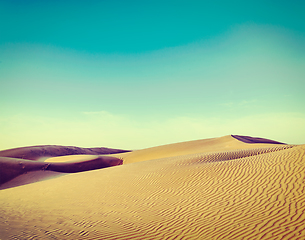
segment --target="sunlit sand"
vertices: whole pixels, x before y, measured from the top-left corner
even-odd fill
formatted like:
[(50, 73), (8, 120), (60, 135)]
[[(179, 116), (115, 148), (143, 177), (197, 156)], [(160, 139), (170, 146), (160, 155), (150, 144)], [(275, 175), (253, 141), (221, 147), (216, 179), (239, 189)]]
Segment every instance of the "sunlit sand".
[(48, 158), (43, 161), (45, 162), (74, 162), (87, 161), (95, 159), (98, 156), (96, 155), (66, 155), (68, 156), (63, 156)]
[[(225, 137), (178, 143), (129, 152), (107, 155), (110, 162), (119, 159), (123, 161), (123, 165), (73, 173), (61, 173), (47, 178), (37, 178), (36, 182), (14, 187), (13, 181), (19, 178), (24, 181), (36, 172), (43, 173), (41, 169), (21, 174), (4, 183), (7, 187), (0, 191), (0, 239), (208, 239), (305, 239), (305, 145), (293, 145), (274, 143), (247, 143), (245, 138)], [(77, 164), (107, 156), (105, 155), (71, 155), (51, 158), (40, 164)]]

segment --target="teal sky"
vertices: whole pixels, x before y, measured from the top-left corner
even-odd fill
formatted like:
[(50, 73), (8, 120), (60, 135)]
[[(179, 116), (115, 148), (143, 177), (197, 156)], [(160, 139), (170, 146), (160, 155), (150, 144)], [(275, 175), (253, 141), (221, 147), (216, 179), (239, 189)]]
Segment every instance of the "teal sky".
[(5, 0), (0, 2), (0, 149), (41, 144), (73, 145), (87, 147), (101, 146), (118, 148), (135, 149), (176, 142), (222, 136), (230, 134), (248, 135), (297, 144), (305, 144), (305, 1), (105, 1), (29, 1)]

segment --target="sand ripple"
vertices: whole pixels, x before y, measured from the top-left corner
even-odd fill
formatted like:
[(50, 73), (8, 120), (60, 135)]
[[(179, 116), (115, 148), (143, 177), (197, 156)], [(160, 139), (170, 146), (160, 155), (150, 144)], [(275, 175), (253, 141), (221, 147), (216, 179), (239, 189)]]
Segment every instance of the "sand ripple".
[(305, 239), (305, 146), (278, 145), (278, 147), (245, 149), (208, 153), (198, 153), (139, 162), (87, 172), (71, 174), (42, 182), (0, 191), (0, 238), (7, 239), (166, 239)]

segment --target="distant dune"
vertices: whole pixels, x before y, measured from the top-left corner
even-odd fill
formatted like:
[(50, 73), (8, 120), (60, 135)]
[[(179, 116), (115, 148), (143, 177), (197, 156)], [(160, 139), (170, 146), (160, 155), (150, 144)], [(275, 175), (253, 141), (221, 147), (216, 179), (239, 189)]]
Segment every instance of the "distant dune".
[[(266, 139), (233, 135), (217, 138), (200, 140), (166, 145), (107, 156), (96, 156), (119, 159), (123, 165), (74, 173), (64, 173), (54, 176), (51, 172), (75, 167), (77, 171), (97, 158), (93, 155), (78, 155), (49, 158), (43, 162), (6, 158), (1, 160), (10, 164), (11, 172), (28, 171), (6, 182), (7, 188), (0, 191), (0, 239), (212, 239), (305, 239), (305, 145), (289, 145)], [(48, 174), (49, 180), (41, 181), (38, 173)], [(13, 187), (16, 180), (25, 182), (23, 186)]]
[(72, 155), (77, 155), (84, 154), (91, 155), (112, 154), (116, 153), (129, 152), (129, 150), (114, 149), (108, 148), (83, 148), (71, 146), (49, 145), (43, 145), (39, 146), (33, 146), (17, 148), (0, 151), (0, 157), (4, 157), (17, 158), (31, 160), (38, 160), (41, 158), (61, 156)]
[[(11, 149), (0, 151), (0, 189), (22, 185), (26, 182), (27, 183), (35, 182), (37, 179), (42, 180), (51, 176), (55, 176), (59, 173), (72, 173), (97, 169), (113, 166), (120, 165), (122, 164), (122, 160), (113, 157), (103, 156), (98, 156), (101, 154), (111, 154), (129, 152), (129, 150), (114, 149), (108, 148), (84, 148), (69, 146), (45, 145), (40, 146), (33, 146)], [(25, 176), (20, 177), (12, 182), (4, 185), (3, 184), (21, 175), (29, 173), (30, 171), (31, 181), (27, 180)], [(54, 160), (54, 156), (60, 159), (65, 156), (69, 158), (65, 161)], [(50, 170), (55, 173), (50, 174)], [(44, 159), (47, 163), (42, 162)], [(50, 159), (49, 161), (45, 159)]]
[[(64, 173), (72, 173), (85, 171), (97, 169), (114, 166), (120, 165), (124, 162), (122, 160), (117, 158), (105, 156), (94, 156), (89, 159), (81, 161), (57, 162), (40, 162), (20, 159), (14, 158), (0, 157), (0, 188), (1, 190), (1, 185), (21, 175), (26, 174), (30, 172), (37, 171), (50, 171)], [(17, 185), (24, 185), (20, 181)], [(42, 176), (42, 173), (39, 173), (39, 176)]]

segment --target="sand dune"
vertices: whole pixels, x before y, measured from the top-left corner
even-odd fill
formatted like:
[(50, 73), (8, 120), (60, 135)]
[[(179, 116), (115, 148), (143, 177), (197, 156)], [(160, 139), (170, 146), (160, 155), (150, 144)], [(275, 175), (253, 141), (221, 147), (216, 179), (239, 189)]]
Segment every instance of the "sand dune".
[(124, 161), (124, 165), (70, 174), (47, 180), (0, 191), (0, 239), (204, 239), (305, 239), (305, 145), (291, 145), (268, 143), (245, 143), (231, 136), (174, 144), (120, 154)]
[[(266, 148), (274, 146), (278, 146), (274, 140), (272, 144), (267, 144), (263, 143), (256, 138), (253, 138), (245, 136), (240, 136), (239, 140), (229, 135), (223, 137), (207, 139), (178, 143), (171, 144), (149, 148), (125, 153), (117, 154), (112, 155), (112, 156), (120, 158), (124, 160), (124, 164), (132, 163), (142, 161), (167, 157), (178, 156), (197, 153), (212, 152), (231, 150), (239, 149), (252, 148)], [(252, 139), (251, 144), (246, 143), (247, 139)], [(263, 139), (266, 141), (273, 141), (271, 140)], [(236, 134), (232, 136), (237, 136)], [(259, 139), (263, 140), (262, 138)]]
[[(103, 156), (99, 156), (99, 154), (107, 154), (107, 155), (116, 153), (129, 152), (129, 150), (114, 149), (108, 148), (82, 148), (70, 146), (44, 145), (39, 146), (34, 146), (11, 149), (0, 151), (0, 189), (18, 186), (47, 179), (51, 176), (58, 176), (60, 172), (71, 173), (79, 172), (114, 166), (122, 164), (122, 160), (113, 157)], [(25, 176), (20, 176), (24, 174), (28, 174)], [(50, 171), (56, 172), (51, 174)], [(43, 163), (44, 161), (48, 163)], [(13, 181), (9, 183), (8, 181)]]
[(129, 150), (114, 149), (108, 148), (83, 148), (71, 146), (48, 145), (42, 145), (40, 146), (33, 146), (17, 148), (0, 151), (0, 157), (6, 157), (23, 159), (32, 160), (38, 160), (42, 158), (46, 158), (59, 156), (72, 155), (77, 155), (84, 154), (91, 155), (110, 154), (126, 152), (129, 152)]
[[(72, 173), (86, 171), (103, 168), (120, 165), (124, 162), (120, 159), (108, 156), (103, 156), (89, 155), (81, 156), (81, 159), (78, 154), (78, 159), (74, 161), (62, 162), (55, 162), (50, 159), (51, 162), (43, 162), (27, 160), (20, 159), (14, 158), (0, 157), (0, 189), (4, 187), (1, 185), (21, 175), (26, 174), (29, 172), (38, 171), (43, 171), (38, 175), (41, 176), (47, 171), (51, 171), (65, 173)], [(22, 185), (24, 184), (21, 182), (15, 186)], [(49, 177), (49, 174), (46, 175)]]

